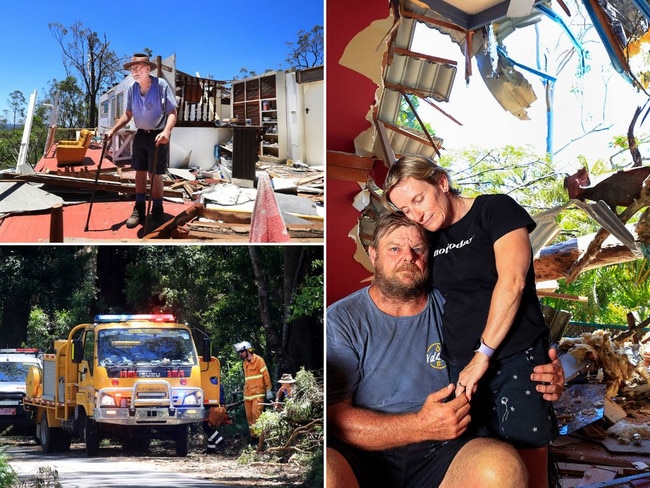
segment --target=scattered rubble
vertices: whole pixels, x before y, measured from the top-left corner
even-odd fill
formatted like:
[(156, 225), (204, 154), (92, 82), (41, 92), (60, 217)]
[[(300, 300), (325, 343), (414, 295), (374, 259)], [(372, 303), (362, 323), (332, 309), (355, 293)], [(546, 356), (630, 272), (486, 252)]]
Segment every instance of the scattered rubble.
[(624, 334), (615, 334), (609, 330), (596, 330), (574, 338), (564, 337), (560, 342), (561, 357), (569, 385), (555, 406), (561, 435), (552, 444), (551, 451), (558, 465), (563, 488), (580, 486), (599, 487), (615, 486), (626, 487), (650, 487), (650, 356), (643, 354), (644, 348), (650, 348), (648, 341), (650, 334), (634, 342)]

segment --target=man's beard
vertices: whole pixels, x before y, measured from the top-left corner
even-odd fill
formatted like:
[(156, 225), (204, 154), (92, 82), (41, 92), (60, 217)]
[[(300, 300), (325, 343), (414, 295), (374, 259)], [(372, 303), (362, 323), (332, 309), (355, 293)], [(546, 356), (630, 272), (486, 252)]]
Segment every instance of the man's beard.
[[(374, 283), (384, 295), (394, 298), (406, 300), (420, 296), (428, 292), (428, 270), (421, 271), (418, 267), (410, 263), (405, 263), (393, 272), (393, 276), (387, 276), (384, 270), (381, 266), (375, 268), (375, 272)], [(409, 278), (404, 279), (407, 271)]]

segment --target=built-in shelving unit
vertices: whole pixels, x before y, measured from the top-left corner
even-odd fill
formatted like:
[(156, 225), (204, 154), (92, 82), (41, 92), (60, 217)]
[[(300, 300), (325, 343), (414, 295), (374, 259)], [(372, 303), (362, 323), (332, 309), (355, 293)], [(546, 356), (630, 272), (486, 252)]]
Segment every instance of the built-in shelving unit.
[(266, 129), (260, 145), (259, 154), (261, 159), (266, 159), (284, 161), (287, 157), (287, 133), (286, 110), (285, 81), (284, 73), (278, 72), (271, 74), (266, 74), (262, 76), (249, 78), (233, 83), (232, 88), (233, 117), (237, 118), (240, 124), (244, 123), (248, 125), (261, 126)]

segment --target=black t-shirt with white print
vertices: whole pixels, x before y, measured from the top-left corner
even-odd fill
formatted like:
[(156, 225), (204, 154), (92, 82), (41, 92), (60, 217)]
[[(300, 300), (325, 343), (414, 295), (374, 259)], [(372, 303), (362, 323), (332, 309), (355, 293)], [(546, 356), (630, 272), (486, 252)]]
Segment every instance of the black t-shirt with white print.
[[(462, 367), (471, 359), (485, 326), (493, 290), (497, 280), (496, 266), (493, 246), (495, 241), (509, 232), (525, 226), (530, 233), (535, 227), (535, 223), (527, 212), (508, 195), (483, 195), (476, 198), (468, 213), (460, 220), (447, 228), (430, 234), (433, 283), (446, 300), (443, 319), (444, 348), (446, 359), (454, 363), (458, 361)], [(496, 357), (504, 357), (526, 349), (540, 337), (548, 333), (536, 293), (532, 259), (526, 279), (526, 284), (518, 313), (508, 335), (496, 352)]]

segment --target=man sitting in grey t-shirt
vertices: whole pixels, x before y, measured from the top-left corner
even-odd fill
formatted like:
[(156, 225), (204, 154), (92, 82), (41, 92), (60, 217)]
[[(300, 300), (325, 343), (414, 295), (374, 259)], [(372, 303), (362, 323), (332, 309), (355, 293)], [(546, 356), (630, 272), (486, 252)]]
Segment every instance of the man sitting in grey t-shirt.
[[(467, 432), (469, 422), (469, 403), (465, 394), (452, 399), (455, 386), (450, 384), (447, 366), (440, 356), (441, 340), (440, 326), (444, 301), (437, 291), (429, 289), (428, 245), (424, 231), (419, 225), (398, 214), (389, 214), (378, 219), (369, 255), (376, 272), (373, 284), (354, 293), (332, 305), (327, 311), (327, 423), (328, 431), (327, 472), (328, 488), (356, 486), (419, 487), (448, 486), (518, 488), (527, 485), (527, 470), (513, 447), (495, 439), (477, 437)], [(538, 386), (548, 400), (558, 399), (565, 381), (561, 365), (557, 361), (537, 368), (532, 380), (547, 382)]]

